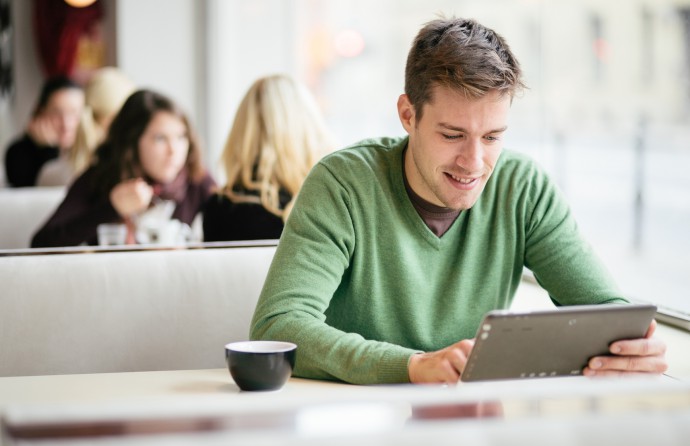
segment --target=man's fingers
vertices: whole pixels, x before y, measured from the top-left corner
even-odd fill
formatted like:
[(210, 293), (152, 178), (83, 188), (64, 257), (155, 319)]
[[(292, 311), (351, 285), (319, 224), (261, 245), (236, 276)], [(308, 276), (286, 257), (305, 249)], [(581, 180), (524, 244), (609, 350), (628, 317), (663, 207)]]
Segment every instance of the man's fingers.
[(454, 350), (459, 351), (463, 354), (463, 364), (462, 368), (464, 368), (464, 364), (469, 356), (472, 349), (474, 345), (475, 341), (474, 339), (466, 339), (456, 343), (452, 347)]
[(408, 365), (408, 370), (409, 378), (412, 383), (443, 383), (451, 385), (457, 383), (461, 374), (465, 367), (467, 359), (474, 345), (474, 340), (471, 339), (458, 342), (448, 347), (434, 352), (424, 353), (419, 353), (411, 356)]
[(657, 373), (662, 373), (666, 371), (668, 367), (666, 360), (663, 356), (612, 356), (608, 357), (596, 357), (591, 359), (588, 364), (588, 368), (599, 376), (601, 371), (602, 373), (611, 371), (626, 372)]
[(616, 355), (625, 356), (643, 356), (664, 355), (666, 351), (666, 344), (659, 339), (653, 338), (641, 338), (643, 339), (625, 340), (614, 342), (610, 347), (610, 352)]
[(662, 340), (652, 337), (656, 327), (656, 322), (652, 321), (645, 337), (640, 339), (623, 340), (612, 343), (609, 349), (612, 354), (611, 356), (602, 356), (591, 358), (583, 372), (586, 376), (616, 376), (623, 374), (653, 373), (657, 374), (667, 372), (668, 364), (665, 358), (666, 345)]
[(460, 377), (460, 374), (458, 370), (455, 365), (449, 361), (444, 363), (442, 369), (442, 373), (439, 381), (446, 384), (456, 384)]
[(632, 377), (644, 377), (657, 376), (648, 374), (650, 373), (638, 372), (634, 372), (615, 370), (593, 370), (587, 366), (583, 371), (583, 375), (589, 377), (617, 378)]
[(657, 324), (656, 320), (653, 319), (648, 329), (646, 335), (645, 333), (645, 338), (652, 338), (656, 330)]
[(466, 363), (467, 357), (466, 353), (460, 349), (451, 349), (448, 354), (447, 359), (454, 369), (457, 375), (455, 382), (457, 382), (457, 380), (464, 369)]

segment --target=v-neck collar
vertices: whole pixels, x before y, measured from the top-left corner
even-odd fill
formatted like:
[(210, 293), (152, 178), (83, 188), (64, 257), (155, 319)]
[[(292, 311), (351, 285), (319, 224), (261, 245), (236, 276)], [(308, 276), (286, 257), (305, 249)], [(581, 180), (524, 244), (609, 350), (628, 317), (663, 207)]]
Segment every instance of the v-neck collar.
[[(394, 187), (397, 195), (403, 202), (404, 211), (406, 216), (421, 236), (434, 248), (439, 249), (444, 245), (446, 240), (453, 238), (452, 235), (456, 232), (461, 220), (466, 212), (461, 212), (444, 234), (439, 237), (428, 227), (424, 220), (415, 207), (409, 194), (405, 186), (404, 160), (404, 156), (408, 146), (409, 138), (404, 138), (400, 144), (396, 158), (397, 165), (394, 165), (393, 174)], [(432, 204), (427, 202), (428, 205), (435, 206)]]

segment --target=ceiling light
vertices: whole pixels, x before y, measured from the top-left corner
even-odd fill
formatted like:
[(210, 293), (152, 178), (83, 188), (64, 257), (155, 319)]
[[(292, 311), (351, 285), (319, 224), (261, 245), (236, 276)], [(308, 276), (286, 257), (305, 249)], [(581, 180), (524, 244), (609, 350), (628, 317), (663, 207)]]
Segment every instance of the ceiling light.
[(65, 0), (65, 2), (71, 6), (79, 8), (89, 6), (95, 2), (97, 0)]

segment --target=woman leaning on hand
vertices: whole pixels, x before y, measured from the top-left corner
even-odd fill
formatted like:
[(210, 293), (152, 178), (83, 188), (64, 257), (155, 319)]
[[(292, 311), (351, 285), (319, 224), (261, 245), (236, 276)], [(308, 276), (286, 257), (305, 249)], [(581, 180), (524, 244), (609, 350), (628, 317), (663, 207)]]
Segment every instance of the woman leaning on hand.
[(37, 186), (57, 186), (68, 185), (89, 166), (95, 149), (103, 142), (110, 124), (128, 97), (136, 90), (135, 85), (125, 74), (115, 67), (104, 67), (97, 70), (85, 85), (84, 90), (85, 105), (80, 116), (73, 146), (67, 151), (63, 151), (58, 158), (50, 161), (43, 166), (38, 176)]
[(190, 225), (215, 187), (215, 183), (201, 163), (201, 152), (192, 128), (186, 116), (172, 100), (154, 91), (140, 89), (129, 97), (113, 120), (104, 141), (96, 150), (94, 162), (70, 187), (64, 200), (46, 223), (33, 237), (31, 247), (75, 246), (85, 243), (93, 245), (97, 244), (97, 226), (103, 223), (126, 223), (131, 228), (135, 217), (148, 209), (156, 198), (174, 201), (175, 207), (171, 218)]

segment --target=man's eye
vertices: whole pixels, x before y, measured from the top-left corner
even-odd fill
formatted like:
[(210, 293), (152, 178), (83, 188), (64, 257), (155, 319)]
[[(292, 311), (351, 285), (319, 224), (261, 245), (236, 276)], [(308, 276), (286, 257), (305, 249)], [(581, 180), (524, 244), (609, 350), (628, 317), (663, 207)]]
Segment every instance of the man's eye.
[(442, 133), (443, 138), (449, 140), (454, 140), (458, 139), (462, 137), (462, 134), (453, 135), (443, 134)]
[(487, 136), (484, 138), (490, 142), (493, 142), (501, 140), (500, 139), (500, 137), (496, 136)]

